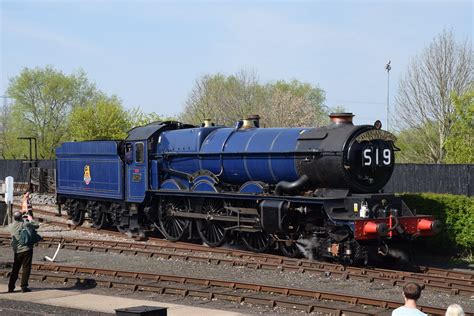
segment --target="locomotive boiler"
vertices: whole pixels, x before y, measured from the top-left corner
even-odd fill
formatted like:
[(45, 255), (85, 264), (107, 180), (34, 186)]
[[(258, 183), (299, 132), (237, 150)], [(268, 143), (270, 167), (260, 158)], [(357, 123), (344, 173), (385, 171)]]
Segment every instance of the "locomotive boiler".
[(393, 172), (394, 165), (395, 137), (390, 133), (381, 129), (380, 124), (355, 126), (352, 122), (352, 113), (331, 114), (331, 122), (328, 126), (315, 128), (260, 128), (258, 115), (236, 122), (235, 127), (215, 126), (208, 121), (200, 127), (174, 122), (154, 123), (131, 130), (126, 140), (65, 143), (57, 149), (57, 185), (58, 203), (64, 204), (74, 222), (79, 225), (87, 215), (98, 229), (110, 225), (140, 235), (147, 229), (158, 229), (168, 240), (199, 239), (211, 246), (221, 246), (225, 241), (240, 242), (251, 251), (264, 252), (276, 245), (286, 256), (295, 256), (304, 253), (311, 258), (326, 258), (347, 263), (366, 262), (370, 254), (388, 256), (392, 244), (434, 234), (439, 230), (439, 222), (430, 216), (414, 215), (399, 197), (381, 192)]

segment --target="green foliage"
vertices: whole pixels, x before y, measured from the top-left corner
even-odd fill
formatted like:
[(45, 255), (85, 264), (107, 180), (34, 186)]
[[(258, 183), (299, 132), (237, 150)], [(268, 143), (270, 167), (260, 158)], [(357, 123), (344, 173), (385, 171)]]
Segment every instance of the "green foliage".
[(124, 139), (127, 135), (126, 131), (131, 127), (128, 113), (124, 110), (120, 100), (114, 96), (110, 98), (103, 97), (96, 102), (80, 107), (76, 107), (72, 112), (70, 116), (69, 130), (71, 138), (78, 141), (104, 139)]
[(156, 113), (154, 112), (148, 113), (144, 113), (140, 108), (136, 107), (128, 111), (127, 110), (127, 114), (129, 125), (132, 128), (139, 126), (143, 126), (153, 122), (165, 121), (176, 120), (175, 118), (163, 118)]
[(80, 71), (71, 75), (67, 75), (48, 66), (43, 68), (25, 69), (16, 77), (12, 78), (6, 94), (15, 101), (0, 113), (0, 153), (5, 158), (27, 158), (28, 148), (28, 141), (18, 139), (18, 137), (35, 137), (38, 141), (38, 150), (39, 158), (54, 158), (54, 151), (57, 146), (64, 141), (77, 140), (108, 139), (122, 139), (126, 137), (127, 131), (133, 127), (147, 124), (153, 121), (162, 120), (156, 113), (144, 113), (138, 108), (126, 111), (121, 102), (116, 96), (109, 97), (96, 88), (94, 84), (89, 82), (84, 72)]
[(73, 108), (82, 106), (94, 100), (102, 94), (89, 82), (83, 72), (67, 75), (48, 66), (44, 68), (23, 69), (20, 75), (11, 79), (7, 91), (7, 95), (15, 100), (11, 107), (5, 130), (4, 153), (5, 157), (23, 157), (27, 152), (27, 141), (18, 141), (17, 137), (35, 137), (38, 142), (38, 153), (40, 157), (51, 159), (54, 155), (54, 148), (68, 138), (68, 115)]
[[(437, 154), (437, 146), (430, 146), (430, 144), (437, 144), (438, 140), (437, 127), (433, 122), (415, 128), (411, 128), (401, 131), (397, 136), (396, 146), (401, 149), (396, 154), (396, 162), (401, 163), (429, 163), (434, 161)], [(426, 140), (430, 138), (431, 142), (427, 143)]]
[(259, 108), (264, 102), (264, 93), (263, 88), (259, 83), (254, 73), (242, 71), (236, 74), (228, 76), (221, 74), (205, 75), (197, 79), (193, 88), (186, 102), (185, 108), (179, 117), (182, 122), (199, 125), (206, 119), (210, 119), (218, 124), (225, 125), (232, 125), (238, 120), (252, 114), (256, 114), (255, 109)]
[(317, 126), (326, 120), (327, 112), (324, 105), (325, 95), (323, 90), (308, 83), (304, 83), (294, 80), (289, 82), (283, 81), (261, 84), (254, 73), (242, 71), (234, 75), (227, 76), (222, 74), (206, 75), (198, 79), (186, 103), (185, 109), (180, 116), (180, 120), (187, 123), (200, 124), (206, 119), (210, 119), (218, 124), (233, 126), (239, 120), (258, 113), (262, 119), (262, 126), (270, 127), (281, 126)]
[[(460, 96), (454, 94), (452, 98), (454, 106), (454, 112), (450, 118), (453, 122), (452, 127), (445, 142), (444, 149), (446, 153), (441, 163), (474, 163), (474, 88), (471, 88), (468, 92)], [(397, 162), (408, 163), (431, 163), (437, 161), (439, 154), (439, 146), (440, 142), (439, 135), (439, 123), (430, 121), (417, 127), (406, 129), (399, 133), (396, 145), (402, 150), (397, 153)]]
[(264, 105), (261, 109), (263, 113), (263, 122), (270, 126), (286, 127), (297, 126), (321, 126), (329, 121), (327, 108), (324, 106), (325, 94), (323, 90), (308, 83), (304, 83), (297, 80), (293, 80), (289, 82), (281, 80), (274, 83), (268, 83), (265, 87), (265, 95), (266, 97)]
[(423, 249), (427, 249), (442, 254), (459, 254), (472, 256), (474, 251), (474, 197), (469, 197), (456, 195), (423, 193), (425, 194), (403, 194), (402, 197), (407, 205), (413, 210), (416, 209), (418, 214), (433, 215), (443, 223), (443, 229), (438, 235), (426, 240), (422, 241)]
[[(461, 95), (465, 93), (471, 88), (474, 81), (473, 63), (473, 55), (472, 44), (468, 40), (457, 42), (453, 31), (444, 30), (429, 43), (422, 52), (422, 53), (414, 58), (399, 81), (398, 93), (396, 99), (395, 121), (397, 121), (398, 128), (412, 134), (409, 138), (414, 141), (414, 146), (421, 147), (416, 153), (417, 162), (432, 163), (446, 163), (446, 143), (452, 133), (460, 135), (455, 129), (455, 124), (459, 118), (453, 101), (452, 94)], [(454, 148), (464, 142), (452, 140), (450, 147)], [(451, 152), (452, 161), (461, 161)], [(407, 152), (406, 156), (411, 159), (415, 156)], [(464, 153), (459, 153), (462, 158)]]
[(451, 133), (448, 137), (445, 145), (446, 155), (446, 163), (474, 163), (474, 86), (469, 91), (463, 95), (459, 96), (455, 95), (453, 97), (453, 103), (455, 108), (455, 112), (453, 116), (453, 121), (454, 121)]

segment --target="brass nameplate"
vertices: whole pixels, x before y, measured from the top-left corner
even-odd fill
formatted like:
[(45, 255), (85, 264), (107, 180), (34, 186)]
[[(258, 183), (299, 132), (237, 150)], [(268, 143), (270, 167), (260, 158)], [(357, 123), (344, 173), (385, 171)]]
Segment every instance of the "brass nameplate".
[(373, 129), (365, 132), (361, 134), (356, 137), (356, 141), (359, 143), (364, 141), (381, 140), (395, 142), (396, 140), (396, 136), (389, 132), (382, 130)]

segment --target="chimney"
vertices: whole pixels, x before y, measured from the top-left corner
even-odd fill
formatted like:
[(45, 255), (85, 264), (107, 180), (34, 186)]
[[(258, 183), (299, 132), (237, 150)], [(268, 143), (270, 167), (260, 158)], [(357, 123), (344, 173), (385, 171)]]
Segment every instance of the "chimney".
[(353, 125), (352, 118), (353, 120), (354, 115), (351, 113), (331, 113), (329, 116), (332, 124), (338, 124), (336, 125), (343, 124), (348, 124)]

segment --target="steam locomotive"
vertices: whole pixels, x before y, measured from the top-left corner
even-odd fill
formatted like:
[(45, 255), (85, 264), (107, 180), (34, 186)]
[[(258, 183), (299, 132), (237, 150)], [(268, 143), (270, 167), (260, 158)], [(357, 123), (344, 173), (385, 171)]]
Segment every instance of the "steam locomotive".
[(81, 225), (87, 216), (98, 230), (108, 226), (143, 237), (145, 230), (156, 229), (168, 240), (175, 241), (200, 238), (204, 243), (212, 247), (220, 246), (226, 242), (239, 242), (253, 252), (264, 252), (277, 246), (284, 255), (294, 257), (303, 253), (312, 258), (323, 258), (349, 264), (366, 263), (370, 256), (390, 256), (392, 244), (435, 234), (440, 228), (440, 222), (430, 216), (414, 215), (399, 196), (380, 192), (390, 178), (394, 168), (395, 136), (381, 129), (380, 121), (373, 125), (353, 125), (351, 113), (336, 113), (330, 115), (331, 122), (328, 126), (315, 128), (261, 128), (258, 114), (237, 122), (234, 127), (217, 126), (206, 120), (201, 127), (173, 121), (153, 123), (132, 129), (124, 141), (92, 141), (63, 143), (56, 151), (57, 161), (57, 201), (68, 213), (75, 225)]

